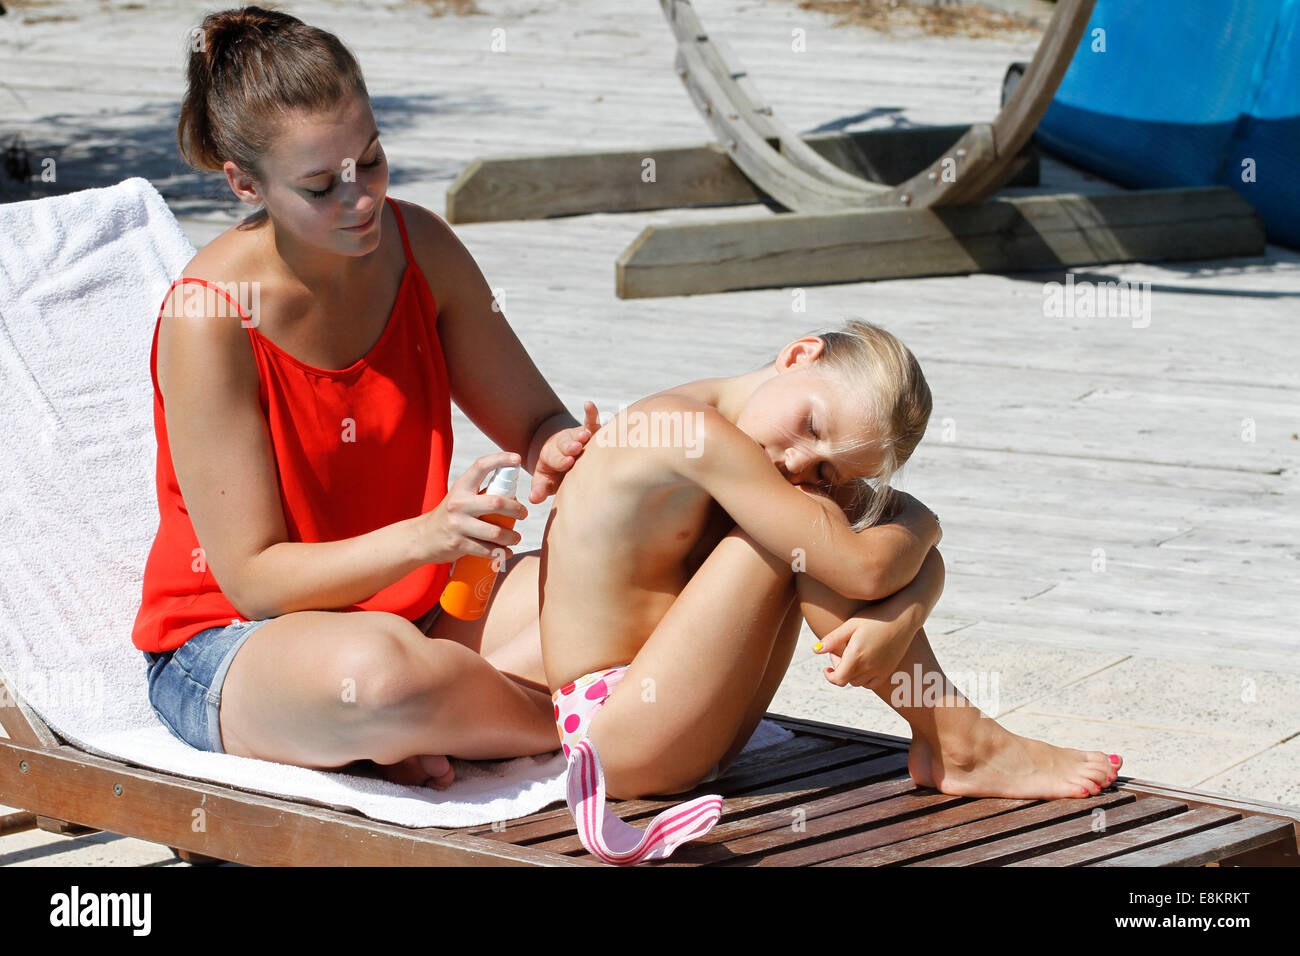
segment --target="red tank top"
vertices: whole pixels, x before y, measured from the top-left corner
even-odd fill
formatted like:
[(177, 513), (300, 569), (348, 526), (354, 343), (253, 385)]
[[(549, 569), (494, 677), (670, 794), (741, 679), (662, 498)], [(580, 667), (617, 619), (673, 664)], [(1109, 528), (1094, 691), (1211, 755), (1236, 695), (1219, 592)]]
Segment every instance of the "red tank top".
[[(346, 369), (332, 370), (310, 367), (279, 348), (251, 326), (246, 326), (260, 379), (260, 401), (270, 435), (289, 540), (314, 544), (360, 535), (433, 509), (445, 497), (452, 449), (449, 382), (436, 324), (437, 314), (431, 290), (413, 257), (400, 211), (391, 199), (407, 260), (396, 300), (381, 336), (367, 354)], [(142, 602), (133, 626), (132, 641), (138, 649), (159, 652), (177, 648), (198, 631), (244, 619), (222, 592), (203, 558), (172, 464), (156, 365), (161, 306), (151, 349), (155, 428), (158, 442), (156, 477), (160, 524), (144, 570)], [(419, 568), (365, 600), (342, 610), (386, 610), (413, 620), (433, 608), (448, 578), (448, 564), (430, 564)], [(201, 279), (183, 278), (176, 281), (206, 284)], [(226, 297), (249, 322), (236, 300)]]

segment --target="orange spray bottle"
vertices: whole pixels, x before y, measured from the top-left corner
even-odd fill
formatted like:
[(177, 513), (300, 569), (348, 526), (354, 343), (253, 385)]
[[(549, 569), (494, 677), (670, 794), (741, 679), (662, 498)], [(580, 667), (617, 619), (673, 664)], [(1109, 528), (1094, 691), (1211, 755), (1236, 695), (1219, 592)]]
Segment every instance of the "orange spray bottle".
[[(465, 554), (454, 563), (450, 578), (440, 598), (440, 604), (444, 611), (461, 620), (477, 620), (484, 613), (501, 565), (497, 556), (487, 557)], [(515, 497), (519, 468), (511, 466), (497, 469), (483, 494)], [(517, 519), (505, 515), (491, 514), (482, 516), (481, 520), (503, 528), (512, 529)]]

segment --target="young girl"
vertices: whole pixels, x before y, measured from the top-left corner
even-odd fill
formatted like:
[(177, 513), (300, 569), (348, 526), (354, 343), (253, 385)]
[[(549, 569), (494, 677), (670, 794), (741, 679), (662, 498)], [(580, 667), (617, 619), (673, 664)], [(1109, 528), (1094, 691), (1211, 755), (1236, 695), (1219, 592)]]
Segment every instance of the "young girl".
[[(541, 678), (535, 557), (513, 560), (481, 621), (468, 624), (437, 616), (438, 600), (452, 560), (516, 544), (521, 536), (480, 520), (489, 509), (476, 489), (493, 466), (520, 463), (533, 474), (532, 500), (539, 503), (557, 486), (596, 426), (593, 405), (584, 429), (567, 413), (512, 333), (472, 258), (443, 221), (419, 206), (387, 198), (388, 168), (359, 64), (337, 38), (284, 13), (252, 7), (209, 15), (189, 41), (188, 87), (177, 132), (182, 154), (196, 168), (222, 172), (235, 196), (258, 211), (199, 251), (167, 294), (156, 329), (153, 354), (159, 529), (145, 567), (142, 600), (131, 637), (148, 661), (149, 694), (156, 713), (174, 734), (197, 748), (311, 767), (335, 767), (368, 758), (400, 782), (446, 786), (453, 777), (446, 757), (495, 758), (552, 752), (559, 744)], [(448, 488), (452, 399), (505, 452), (483, 457)]]
[[(643, 834), (605, 809), (604, 792), (627, 798), (688, 790), (720, 771), (738, 754), (766, 710), (787, 668), (803, 618), (826, 641), (823, 651), (845, 655), (827, 679), (869, 686), (890, 701), (889, 673), (917, 664), (941, 676), (920, 627), (943, 589), (937, 519), (917, 501), (888, 489), (889, 477), (907, 461), (923, 435), (931, 410), (930, 394), (916, 359), (896, 338), (875, 326), (855, 321), (844, 330), (789, 342), (771, 366), (738, 376), (693, 382), (636, 402), (599, 430), (558, 493), (543, 544), (541, 626), (543, 659), (569, 768), (568, 797), (584, 846), (608, 863), (631, 863), (668, 856), (679, 843), (707, 832), (721, 812), (718, 796), (701, 797), (662, 813)], [(910, 769), (917, 783), (969, 795), (1062, 796), (1094, 792), (1114, 779), (1117, 763), (1103, 754), (1064, 750), (973, 724), (979, 713), (947, 685), (944, 702), (963, 716), (950, 717), (906, 699), (890, 704), (914, 726)]]

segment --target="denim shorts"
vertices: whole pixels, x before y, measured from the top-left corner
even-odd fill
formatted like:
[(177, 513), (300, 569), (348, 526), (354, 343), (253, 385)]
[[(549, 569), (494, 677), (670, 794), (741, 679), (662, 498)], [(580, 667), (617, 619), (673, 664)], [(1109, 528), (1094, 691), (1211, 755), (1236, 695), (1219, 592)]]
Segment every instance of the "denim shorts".
[[(174, 736), (197, 749), (217, 753), (224, 753), (220, 730), (219, 716), (223, 684), (232, 662), (245, 641), (260, 627), (273, 618), (254, 621), (242, 621), (198, 631), (177, 649), (160, 653), (145, 651), (149, 700), (156, 715)], [(441, 612), (441, 607), (436, 603), (430, 612), (412, 622), (426, 634)]]

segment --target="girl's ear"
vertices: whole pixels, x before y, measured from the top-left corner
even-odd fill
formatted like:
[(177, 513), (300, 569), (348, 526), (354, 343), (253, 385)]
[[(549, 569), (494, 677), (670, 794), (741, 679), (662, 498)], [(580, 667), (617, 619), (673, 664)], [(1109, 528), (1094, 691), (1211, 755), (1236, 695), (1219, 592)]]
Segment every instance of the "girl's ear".
[(777, 365), (783, 369), (808, 364), (817, 360), (825, 350), (825, 341), (816, 335), (802, 337), (787, 344), (778, 356)]

